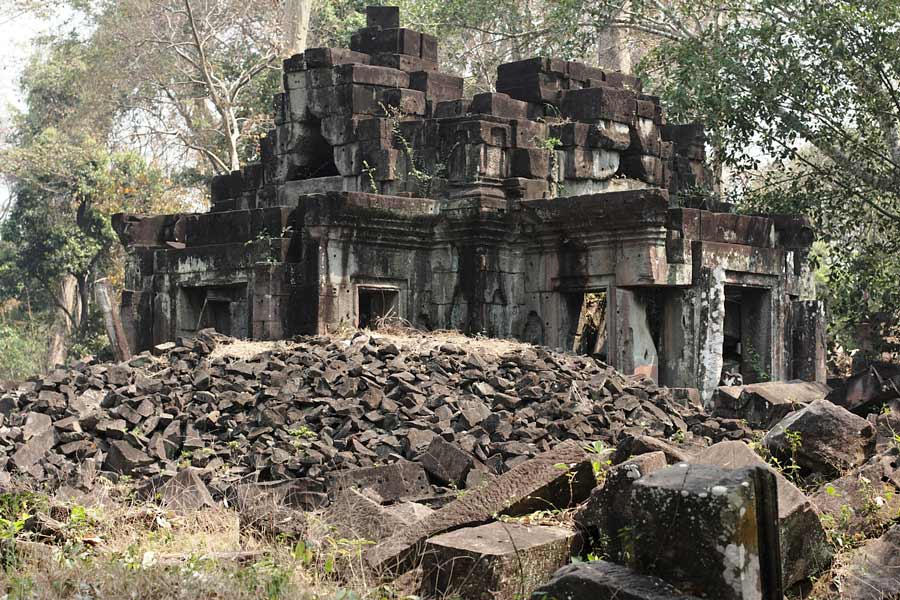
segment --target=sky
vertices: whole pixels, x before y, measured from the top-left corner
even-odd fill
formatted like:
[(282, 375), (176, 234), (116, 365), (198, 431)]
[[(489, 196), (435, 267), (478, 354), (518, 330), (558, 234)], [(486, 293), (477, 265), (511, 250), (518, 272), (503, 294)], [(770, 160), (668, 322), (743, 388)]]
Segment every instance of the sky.
[[(7, 127), (10, 114), (10, 108), (22, 106), (22, 99), (18, 89), (18, 81), (31, 50), (31, 41), (47, 30), (49, 23), (27, 14), (12, 18), (0, 15), (0, 37), (2, 49), (0, 53), (0, 140)], [(9, 190), (0, 179), (0, 206), (6, 206), (9, 200)]]

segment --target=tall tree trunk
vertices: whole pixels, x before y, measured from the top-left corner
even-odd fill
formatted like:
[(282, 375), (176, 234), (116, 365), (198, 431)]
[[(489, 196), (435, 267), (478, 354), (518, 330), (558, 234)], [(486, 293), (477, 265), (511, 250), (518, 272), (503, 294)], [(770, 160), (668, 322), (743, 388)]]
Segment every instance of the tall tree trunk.
[(285, 37), (283, 54), (288, 57), (302, 52), (306, 49), (312, 0), (285, 0), (283, 29)]
[(54, 298), (56, 305), (54, 312), (54, 319), (51, 327), (46, 364), (50, 367), (64, 363), (68, 349), (69, 334), (80, 324), (80, 298), (77, 277), (67, 273), (61, 280), (54, 291)]

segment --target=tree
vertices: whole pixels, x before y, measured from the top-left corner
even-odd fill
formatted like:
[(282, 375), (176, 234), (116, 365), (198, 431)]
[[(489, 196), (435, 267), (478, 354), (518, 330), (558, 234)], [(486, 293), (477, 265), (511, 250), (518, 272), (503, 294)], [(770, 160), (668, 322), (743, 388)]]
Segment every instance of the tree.
[(488, 91), (493, 89), (497, 66), (505, 62), (541, 55), (592, 62), (597, 54), (597, 36), (603, 24), (599, 19), (592, 17), (594, 4), (585, 0), (531, 0), (523, 2), (519, 0), (409, 0), (400, 3), (402, 17), (411, 27), (437, 36), (441, 44), (443, 65), (450, 71), (466, 76), (472, 91)]
[(285, 33), (284, 48), (284, 56), (288, 57), (302, 52), (306, 49), (309, 32), (312, 0), (284, 0), (284, 21), (282, 28)]
[(645, 72), (666, 101), (675, 120), (702, 120), (711, 131), (718, 159), (732, 170), (731, 194), (745, 209), (802, 212), (814, 220), (827, 247), (822, 257), (827, 268), (831, 308), (838, 324), (869, 319), (886, 308), (897, 314), (896, 285), (885, 285), (900, 275), (896, 257), (900, 217), (900, 40), (896, 34), (900, 21), (900, 4), (875, 0), (729, 0), (719, 5), (719, 18), (703, 19), (696, 16), (715, 5), (694, 4), (680, 8), (669, 23), (692, 22), (697, 25), (692, 34), (666, 37), (647, 59)]
[(256, 137), (270, 127), (271, 97), (279, 88), (279, 60), (283, 38), (280, 27), (281, 11), (276, 0), (122, 0), (110, 3), (95, 17), (96, 29), (91, 40), (101, 58), (95, 67), (108, 77), (112, 88), (120, 91), (119, 116), (123, 133), (145, 150), (174, 164), (195, 163), (198, 156), (214, 174), (240, 169), (242, 163), (256, 156)]
[(110, 149), (106, 141), (114, 122), (109, 109), (115, 99), (100, 100), (84, 82), (91, 71), (91, 48), (75, 37), (66, 36), (39, 52), (25, 70), (22, 80), (27, 109), (16, 117), (10, 146), (0, 153), (0, 173), (11, 187), (14, 201), (0, 228), (3, 248), (0, 254), (0, 291), (5, 298), (27, 298), (31, 304), (52, 314), (48, 351), (48, 364), (63, 362), (72, 334), (80, 333), (91, 320), (91, 292), (94, 280), (117, 270), (121, 251), (110, 226), (109, 216), (116, 211), (154, 212), (166, 206), (171, 197), (166, 193), (169, 183), (160, 169), (155, 168), (133, 152)]

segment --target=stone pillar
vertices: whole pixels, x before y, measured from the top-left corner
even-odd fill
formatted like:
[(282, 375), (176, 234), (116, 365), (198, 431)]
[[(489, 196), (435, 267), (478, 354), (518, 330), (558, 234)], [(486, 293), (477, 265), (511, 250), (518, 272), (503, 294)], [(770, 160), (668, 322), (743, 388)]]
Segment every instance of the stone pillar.
[(794, 348), (792, 366), (792, 378), (809, 381), (825, 382), (827, 377), (826, 366), (826, 332), (824, 303), (820, 301), (798, 301), (792, 303), (792, 319), (791, 328)]
[(662, 354), (665, 358), (660, 367), (660, 384), (671, 387), (682, 388), (694, 388), (697, 384), (697, 330), (695, 326), (695, 312), (694, 308), (698, 295), (695, 289), (673, 289), (667, 291), (663, 308), (663, 342)]
[(776, 478), (766, 467), (753, 467), (736, 470), (724, 469), (710, 465), (690, 465), (682, 463), (646, 475), (633, 484), (631, 493), (633, 517), (622, 538), (631, 557), (632, 566), (639, 572), (660, 577), (685, 593), (723, 600), (779, 600), (783, 599)]
[(709, 268), (703, 266), (696, 275), (695, 286), (698, 300), (695, 304), (697, 347), (697, 381), (696, 386), (700, 391), (702, 401), (707, 408), (712, 405), (714, 395), (719, 383), (723, 366), (724, 321), (725, 309), (725, 270), (721, 267)]

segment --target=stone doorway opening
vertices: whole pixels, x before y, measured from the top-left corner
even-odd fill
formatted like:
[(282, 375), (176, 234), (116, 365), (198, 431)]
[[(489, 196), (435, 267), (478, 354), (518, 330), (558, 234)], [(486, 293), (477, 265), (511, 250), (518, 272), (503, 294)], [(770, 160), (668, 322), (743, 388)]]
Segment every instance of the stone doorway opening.
[(770, 380), (772, 364), (771, 355), (771, 291), (765, 288), (733, 285), (725, 285), (725, 311), (723, 327), (724, 338), (723, 345), (723, 365), (722, 378), (724, 383), (752, 383)]
[(190, 335), (204, 328), (213, 328), (220, 333), (239, 338), (247, 337), (248, 321), (245, 283), (238, 285), (182, 287), (178, 298), (177, 313), (177, 328), (180, 335)]
[(375, 329), (389, 322), (397, 322), (400, 318), (400, 296), (399, 289), (391, 287), (358, 286), (357, 291), (357, 327)]
[(566, 347), (577, 354), (589, 355), (606, 362), (608, 353), (607, 343), (608, 335), (607, 303), (608, 293), (606, 289), (598, 291), (589, 291), (565, 294), (565, 299), (568, 327)]

